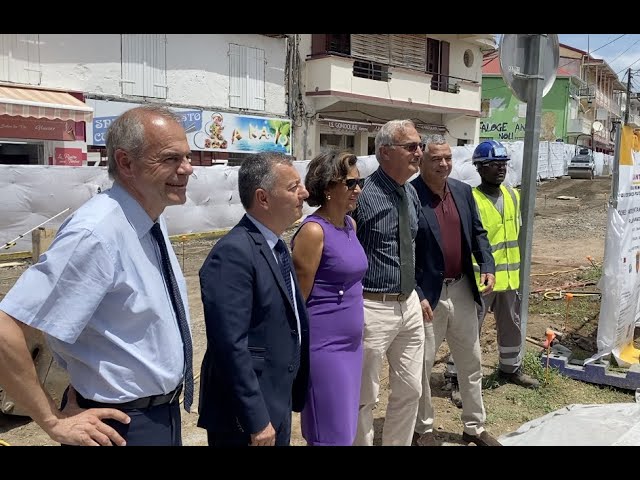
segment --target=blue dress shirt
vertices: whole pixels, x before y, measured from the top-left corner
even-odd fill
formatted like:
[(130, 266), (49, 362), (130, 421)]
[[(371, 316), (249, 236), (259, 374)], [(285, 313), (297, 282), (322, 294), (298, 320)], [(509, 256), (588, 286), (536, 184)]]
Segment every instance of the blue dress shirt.
[[(57, 362), (68, 372), (72, 385), (85, 398), (108, 403), (120, 403), (143, 397), (171, 392), (181, 382), (184, 364), (182, 342), (173, 307), (163, 278), (159, 248), (150, 231), (153, 221), (138, 202), (115, 181), (112, 188), (95, 196), (83, 205), (62, 224), (50, 248), (19, 279), (0, 304), (0, 309), (24, 323), (43, 331)], [(186, 283), (173, 249), (168, 251), (188, 317), (189, 313)], [(160, 215), (160, 223), (167, 244), (169, 244), (164, 218)]]

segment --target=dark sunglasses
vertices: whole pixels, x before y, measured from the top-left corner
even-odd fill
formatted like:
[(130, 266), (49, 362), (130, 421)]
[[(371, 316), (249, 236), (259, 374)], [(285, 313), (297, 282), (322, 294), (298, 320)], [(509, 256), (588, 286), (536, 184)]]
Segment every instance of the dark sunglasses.
[(414, 143), (400, 144), (390, 144), (390, 146), (398, 146), (403, 148), (409, 152), (414, 153), (417, 149), (419, 147), (423, 153), (425, 151), (426, 145), (425, 143), (420, 143), (412, 142)]
[(361, 191), (364, 185), (364, 178), (350, 178), (345, 180), (343, 183), (347, 186), (348, 191), (349, 190), (354, 190), (356, 186), (356, 185), (360, 187)]

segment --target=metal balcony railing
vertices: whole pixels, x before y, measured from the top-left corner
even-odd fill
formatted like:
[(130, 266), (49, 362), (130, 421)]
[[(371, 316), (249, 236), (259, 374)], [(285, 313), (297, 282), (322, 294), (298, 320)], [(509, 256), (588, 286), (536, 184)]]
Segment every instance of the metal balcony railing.
[(358, 77), (387, 82), (391, 79), (391, 73), (388, 66), (374, 62), (365, 60), (355, 60), (353, 66), (353, 76)]

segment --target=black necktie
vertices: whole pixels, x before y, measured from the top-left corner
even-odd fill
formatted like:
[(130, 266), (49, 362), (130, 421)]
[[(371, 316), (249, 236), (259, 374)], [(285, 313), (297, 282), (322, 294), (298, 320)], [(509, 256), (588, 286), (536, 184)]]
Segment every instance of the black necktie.
[(405, 188), (401, 186), (396, 189), (400, 197), (401, 201), (398, 208), (399, 222), (399, 248), (401, 277), (400, 280), (400, 288), (402, 294), (409, 295), (415, 287), (415, 276), (413, 256), (413, 246), (410, 226), (408, 204)]
[(168, 288), (171, 300), (176, 316), (183, 344), (184, 359), (185, 363), (184, 376), (184, 408), (189, 413), (193, 400), (194, 386), (192, 360), (192, 342), (184, 308), (179, 289), (173, 270), (171, 266), (165, 241), (159, 223), (154, 223), (151, 232), (159, 245), (161, 254), (163, 275)]
[[(291, 264), (290, 255), (285, 243), (282, 239), (279, 239), (275, 246), (275, 250), (278, 255), (278, 263), (287, 288), (287, 291), (293, 305), (296, 306), (296, 305), (293, 299), (293, 295), (291, 275)], [(299, 367), (301, 351), (300, 338), (298, 335), (296, 343), (296, 350), (293, 358), (294, 362), (291, 366), (297, 373)], [(300, 327), (298, 323), (298, 330)], [(297, 312), (299, 316), (301, 314)]]
[(287, 248), (283, 240), (280, 238), (276, 244), (275, 249), (278, 254), (278, 261), (282, 275), (286, 285), (289, 297), (293, 305), (293, 294), (291, 280), (291, 267), (290, 256)]

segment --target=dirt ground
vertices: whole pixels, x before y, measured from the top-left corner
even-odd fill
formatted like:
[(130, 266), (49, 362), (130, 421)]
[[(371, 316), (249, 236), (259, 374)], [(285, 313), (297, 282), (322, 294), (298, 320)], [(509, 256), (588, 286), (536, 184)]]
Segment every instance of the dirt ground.
[[(567, 279), (561, 275), (547, 275), (589, 265), (587, 255), (595, 262), (601, 263), (604, 255), (604, 240), (606, 228), (606, 207), (610, 189), (610, 179), (603, 177), (592, 180), (572, 180), (567, 177), (542, 182), (537, 188), (531, 274), (531, 292), (547, 287), (559, 286)], [(195, 240), (172, 245), (182, 262), (188, 285), (194, 348), (194, 371), (198, 376), (206, 345), (206, 339), (198, 276), (198, 270), (213, 244), (212, 240)], [(437, 435), (447, 444), (459, 444), (462, 427), (459, 417), (459, 410), (449, 401), (449, 392), (442, 390), (444, 365), (448, 351), (445, 343), (440, 349), (432, 377), (432, 389), (436, 414)], [(0, 439), (12, 445), (57, 445), (29, 418), (0, 414)], [(494, 370), (497, 360), (495, 323), (490, 313), (484, 323), (481, 338), (484, 375), (488, 375)], [(190, 415), (183, 411), (183, 440), (185, 445), (206, 445), (206, 432), (196, 426), (197, 413), (194, 409)], [(379, 444), (388, 394), (387, 371), (382, 376), (379, 402), (374, 412), (376, 435), (375, 444)], [(5, 294), (29, 264), (0, 268), (0, 299)], [(539, 315), (529, 315), (527, 329), (528, 337), (542, 339), (550, 318)], [(491, 426), (491, 432), (496, 436), (518, 429), (521, 423), (507, 422)], [(298, 414), (293, 415), (292, 445), (306, 445), (300, 433)], [(560, 195), (569, 199), (557, 199)]]

